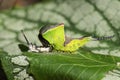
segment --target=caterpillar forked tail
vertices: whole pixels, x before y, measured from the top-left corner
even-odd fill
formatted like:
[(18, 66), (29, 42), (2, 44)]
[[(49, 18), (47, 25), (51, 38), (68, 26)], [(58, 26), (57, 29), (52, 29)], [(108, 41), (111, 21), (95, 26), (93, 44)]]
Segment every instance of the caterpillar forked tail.
[(107, 40), (111, 39), (116, 35), (111, 35), (113, 36), (109, 36), (97, 37), (91, 37), (94, 38), (94, 40)]

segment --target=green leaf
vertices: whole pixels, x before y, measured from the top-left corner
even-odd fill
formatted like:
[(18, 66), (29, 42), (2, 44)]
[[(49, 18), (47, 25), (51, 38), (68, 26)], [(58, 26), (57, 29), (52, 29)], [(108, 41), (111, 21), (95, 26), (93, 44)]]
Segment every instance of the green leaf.
[[(14, 80), (13, 69), (13, 65), (10, 61), (11, 58), (9, 58), (11, 57), (6, 55), (8, 54), (2, 51), (0, 51), (0, 66), (1, 64), (0, 68), (4, 70), (5, 71), (0, 72), (5, 76), (3, 78), (3, 80), (7, 80), (5, 79), (10, 80)], [(5, 74), (3, 74), (3, 73), (4, 73)], [(1, 77), (0, 76), (0, 78), (1, 78)]]
[[(120, 80), (119, 74), (117, 75), (109, 75), (109, 71), (111, 71), (116, 66), (114, 62), (112, 64), (113, 59), (111, 57), (110, 59), (106, 58), (101, 58), (101, 55), (96, 55), (99, 54), (115, 56), (120, 56), (120, 17), (119, 11), (120, 7), (120, 1), (118, 0), (73, 0), (75, 1), (69, 0), (49, 0), (49, 2), (42, 2), (38, 4), (26, 8), (18, 9), (18, 8), (11, 10), (5, 11), (1, 11), (0, 14), (0, 49), (8, 53), (8, 55), (21, 55), (22, 51), (26, 51), (27, 48), (21, 51), (19, 44), (27, 45), (24, 38), (20, 31), (23, 29), (27, 37), (30, 42), (35, 43), (39, 46), (41, 44), (37, 37), (41, 26), (48, 24), (55, 24), (64, 23), (65, 25), (65, 34), (69, 36), (74, 38), (78, 38), (82, 36), (95, 36), (99, 37), (104, 36), (108, 36), (115, 35), (114, 39), (109, 40), (99, 41), (92, 41), (87, 44), (84, 46), (84, 50), (83, 48), (76, 52), (80, 55), (75, 56), (76, 57), (80, 57), (81, 51), (82, 49), (82, 54), (85, 54), (85, 57), (88, 55), (86, 55), (88, 52), (90, 56), (94, 56), (95, 60), (99, 58), (105, 60), (101, 62), (106, 62), (108, 66), (109, 63), (114, 66), (113, 67), (109, 66), (106, 67), (108, 67), (104, 72), (104, 69), (102, 74), (102, 70), (100, 76), (103, 74), (103, 76), (107, 75), (108, 78), (104, 78), (104, 79), (109, 80), (111, 79)], [(46, 72), (45, 74), (44, 70), (49, 70), (46, 68), (52, 67), (52, 68), (54, 73), (54, 68), (60, 65), (59, 60), (58, 61), (56, 60), (56, 64), (58, 62), (59, 64), (48, 65), (46, 64), (42, 65), (45, 67), (40, 66), (37, 62), (40, 59), (35, 59), (34, 56), (36, 55), (38, 54), (34, 54), (30, 57), (37, 64), (32, 64), (32, 61), (30, 60), (30, 64), (34, 66), (29, 69), (34, 71), (34, 67), (35, 65), (38, 71), (39, 69), (44, 71), (42, 71), (41, 75), (48, 74)], [(55, 60), (57, 58), (53, 57), (56, 56), (58, 59), (61, 59), (61, 56), (57, 56), (58, 55), (62, 55), (61, 52), (55, 52), (56, 54), (55, 54), (54, 51), (50, 54), (54, 54), (54, 55), (54, 56), (45, 57), (47, 54), (42, 58), (39, 58), (41, 59), (45, 59), (44, 61), (45, 63), (49, 62), (51, 62), (47, 60), (51, 58)], [(70, 65), (73, 65), (73, 61), (69, 62), (69, 59), (65, 57), (64, 58), (62, 57), (63, 60), (65, 59), (67, 61), (62, 61), (64, 63), (68, 63), (67, 67), (62, 67), (64, 68), (61, 70), (65, 72), (60, 72), (61, 77), (62, 76), (66, 76), (63, 74), (67, 73), (64, 70), (68, 70), (66, 68), (68, 67), (70, 69)], [(89, 76), (90, 72), (95, 74), (95, 70), (97, 70), (100, 68), (95, 68), (90, 71), (86, 69), (81, 75), (83, 75), (84, 74)], [(1, 59), (2, 65), (6, 65), (10, 64), (8, 63), (9, 59), (7, 61), (3, 59)], [(89, 62), (89, 58), (87, 61), (84, 59), (82, 63), (86, 63), (86, 65), (90, 65)], [(76, 64), (77, 69), (72, 69), (74, 74), (79, 69)], [(66, 78), (77, 78), (72, 75)], [(94, 78), (99, 76), (100, 75), (96, 75), (92, 77)], [(67, 54), (72, 57), (75, 55)], [(119, 71), (116, 73), (120, 73), (120, 69), (116, 70)], [(84, 66), (83, 68), (79, 68), (84, 71)], [(10, 75), (13, 73), (7, 73), (6, 74)], [(40, 56), (38, 55), (38, 57), (39, 57), (43, 55), (41, 53)], [(92, 64), (92, 65), (95, 64), (94, 60)], [(83, 78), (84, 77), (80, 76), (79, 78)], [(11, 69), (7, 71), (11, 72)], [(98, 65), (104, 65), (102, 64), (98, 63), (100, 64)], [(49, 74), (49, 72), (53, 72), (52, 71), (48, 71)], [(36, 74), (36, 76), (38, 75), (40, 74)], [(69, 69), (68, 71), (70, 74)], [(0, 58), (2, 58), (1, 55)], [(6, 70), (6, 68), (3, 69)], [(76, 63), (76, 58), (75, 61)]]
[(33, 75), (36, 80), (100, 80), (104, 77), (107, 72), (116, 68), (117, 68), (117, 62), (120, 61), (120, 58), (118, 57), (109, 56), (89, 53), (78, 53), (77, 51), (77, 54), (63, 53), (57, 54), (59, 53), (56, 52), (52, 53), (44, 54), (28, 53), (24, 53), (27, 57), (28, 55), (28, 60), (30, 61), (30, 65), (29, 72), (30, 73)]

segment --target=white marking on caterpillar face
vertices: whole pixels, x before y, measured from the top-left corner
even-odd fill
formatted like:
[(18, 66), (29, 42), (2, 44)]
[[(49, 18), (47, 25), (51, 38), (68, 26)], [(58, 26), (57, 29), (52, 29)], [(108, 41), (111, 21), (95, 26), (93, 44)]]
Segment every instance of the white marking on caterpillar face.
[(41, 52), (50, 52), (50, 47), (38, 47), (37, 49)]
[(50, 52), (51, 51), (51, 47), (39, 47), (35, 45), (31, 44), (29, 44), (28, 48), (29, 46), (29, 50), (27, 51), (32, 52)]
[(28, 45), (29, 49), (28, 52), (39, 52), (39, 50), (38, 50), (36, 45), (30, 44)]

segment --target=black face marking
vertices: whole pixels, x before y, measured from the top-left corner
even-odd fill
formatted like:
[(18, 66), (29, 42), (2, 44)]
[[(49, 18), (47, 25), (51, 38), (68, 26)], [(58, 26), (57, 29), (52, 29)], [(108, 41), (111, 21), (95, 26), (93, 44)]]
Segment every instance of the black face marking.
[(47, 40), (43, 38), (42, 34), (39, 33), (38, 37), (43, 46), (44, 47), (48, 47), (50, 45), (48, 41)]

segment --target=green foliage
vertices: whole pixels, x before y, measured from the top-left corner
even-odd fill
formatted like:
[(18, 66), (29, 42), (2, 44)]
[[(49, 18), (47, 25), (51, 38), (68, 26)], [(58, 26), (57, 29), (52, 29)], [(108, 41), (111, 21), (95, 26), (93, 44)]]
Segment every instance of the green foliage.
[[(15, 79), (13, 78), (14, 76), (13, 76), (13, 66), (12, 63), (10, 62), (11, 57), (10, 56), (7, 56), (7, 53), (0, 51), (0, 65), (2, 65), (0, 68), (3, 68), (4, 69), (4, 72), (5, 74), (4, 74), (1, 72), (4, 76), (6, 76), (4, 77), (3, 80), (7, 79), (5, 77), (7, 77), (8, 80), (12, 80)], [(5, 75), (6, 74), (6, 75)]]
[[(7, 55), (11, 55), (12, 57), (15, 55), (22, 55), (21, 49), (19, 48), (21, 43), (26, 45), (26, 43), (23, 36), (20, 31), (21, 30), (23, 29), (30, 42), (35, 43), (38, 45), (41, 45), (37, 37), (40, 28), (44, 25), (49, 24), (64, 23), (66, 32), (65, 34), (69, 36), (74, 38), (78, 38), (82, 36), (98, 36), (96, 37), (104, 36), (108, 36), (115, 35), (114, 39), (102, 41), (92, 41), (89, 43), (83, 48), (73, 53), (78, 53), (76, 54), (72, 54), (61, 52), (60, 51), (56, 52), (54, 51), (49, 54), (43, 53), (44, 54), (39, 54), (25, 53), (25, 54), (28, 58), (29, 63), (30, 61), (29, 73), (33, 74), (36, 79), (41, 80), (41, 79), (46, 80), (50, 80), (50, 79), (54, 80), (58, 79), (69, 80), (76, 80), (74, 79), (83, 80), (100, 80), (106, 75), (108, 75), (108, 77), (103, 79), (104, 80), (111, 80), (115, 79), (116, 80), (120, 80), (119, 75), (119, 68), (117, 74), (112, 73), (112, 75), (109, 75), (109, 72), (115, 70), (117, 66), (117, 62), (119, 62), (120, 52), (120, 17), (119, 11), (120, 7), (120, 1), (118, 0), (80, 0), (57, 0), (53, 1), (50, 0), (47, 4), (47, 2), (40, 3), (26, 8), (9, 10), (9, 11), (0, 12), (0, 51), (4, 51), (8, 53), (9, 54), (4, 55), (3, 56), (4, 52), (1, 52), (0, 58), (2, 66), (5, 71), (8, 78), (8, 79), (12, 80), (13, 78), (13, 74), (11, 73), (13, 66), (14, 65), (10, 62), (11, 58), (11, 57)], [(103, 55), (98, 55), (98, 54), (102, 54)], [(114, 56), (118, 56), (119, 57), (114, 57)], [(26, 51), (24, 50), (22, 49), (22, 51)]]
[(100, 80), (104, 77), (107, 72), (113, 69), (117, 68), (116, 64), (119, 60), (120, 62), (120, 58), (111, 56), (107, 56), (103, 55), (88, 53), (81, 53), (77, 52), (76, 54), (64, 53), (60, 52), (58, 55), (58, 52), (54, 52), (54, 53), (43, 54), (29, 53), (24, 53), (27, 57), (28, 55), (28, 61), (29, 59), (30, 63), (29, 73), (32, 73), (36, 80)]

